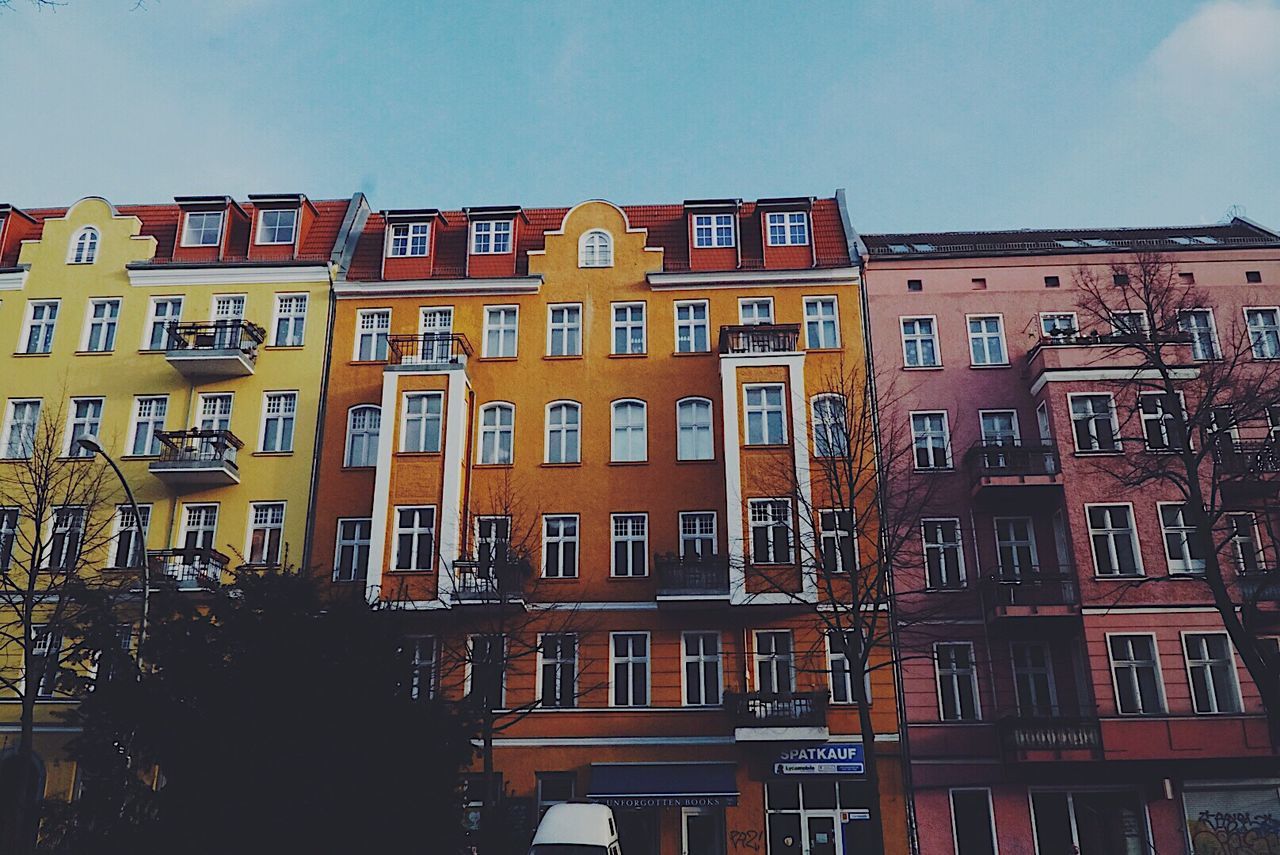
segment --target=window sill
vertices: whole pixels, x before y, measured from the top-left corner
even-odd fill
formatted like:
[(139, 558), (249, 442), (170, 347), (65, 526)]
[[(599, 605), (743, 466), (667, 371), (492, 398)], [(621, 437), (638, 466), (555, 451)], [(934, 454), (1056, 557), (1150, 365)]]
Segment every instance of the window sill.
[(1077, 450), (1073, 452), (1073, 456), (1078, 457), (1115, 457), (1122, 456), (1126, 453), (1122, 450), (1116, 450), (1112, 451), (1104, 450), (1091, 451), (1085, 450)]
[(1171, 580), (1190, 581), (1204, 581), (1207, 574), (1203, 571), (1186, 571), (1167, 569), (1167, 578)]
[(834, 346), (812, 347), (805, 347), (806, 352), (815, 353), (840, 353), (843, 349), (839, 344)]
[(709, 458), (687, 459), (678, 459), (674, 462), (679, 465), (716, 464), (717, 460), (714, 456)]
[(294, 454), (294, 450), (289, 450), (287, 451), (259, 451), (251, 452), (251, 457), (288, 457)]
[(923, 592), (930, 594), (954, 594), (965, 593), (969, 591), (968, 586), (957, 586), (953, 587), (926, 587)]
[(641, 352), (639, 353), (612, 353), (608, 354), (608, 358), (613, 359), (633, 359), (644, 358), (648, 356), (648, 352)]
[(783, 450), (791, 448), (790, 442), (784, 441), (777, 443), (744, 443), (742, 447), (746, 449), (773, 450)]
[(115, 350), (88, 351), (86, 350), (76, 350), (73, 355), (78, 356), (109, 356), (114, 354)]
[(119, 457), (123, 461), (139, 461), (158, 460), (161, 456), (158, 454), (126, 454)]
[(376, 465), (372, 466), (350, 466), (344, 465), (340, 469), (345, 472), (376, 472)]
[(649, 574), (624, 576), (615, 575), (611, 573), (607, 580), (611, 582), (625, 582), (646, 581), (651, 578)]
[(945, 467), (915, 467), (913, 471), (920, 474), (950, 474), (958, 471), (952, 466), (947, 466)]
[(52, 357), (52, 351), (48, 352), (35, 352), (31, 353), (25, 352), (15, 352), (12, 356), (21, 358), (30, 357)]
[(646, 459), (645, 460), (631, 461), (611, 461), (606, 465), (624, 467), (646, 465), (650, 462)]
[(477, 361), (486, 362), (516, 362), (519, 356), (481, 356), (477, 357)]
[(1129, 582), (1142, 581), (1148, 578), (1145, 574), (1115, 574), (1105, 575), (1095, 573), (1092, 577), (1094, 581), (1105, 582), (1105, 581), (1120, 582)]
[(541, 358), (548, 361), (580, 360), (585, 357), (579, 352), (578, 354), (546, 354)]
[(348, 361), (348, 366), (384, 366), (390, 363), (387, 359), (376, 360), (357, 360), (353, 359)]
[[(438, 457), (442, 456), (442, 452), (438, 451), (400, 451), (393, 452), (393, 456), (398, 458), (402, 457), (407, 458), (421, 458)], [(376, 468), (376, 464), (372, 467), (349, 467), (352, 468)]]
[(579, 581), (579, 576), (551, 576), (541, 575), (537, 578), (539, 582), (552, 583), (575, 583)]
[(932, 371), (941, 370), (945, 367), (941, 364), (936, 365), (918, 366), (904, 365), (902, 370), (911, 371)]
[(136, 351), (138, 355), (147, 355), (166, 354), (168, 349), (160, 348), (141, 348)]
[(473, 468), (480, 469), (510, 469), (514, 468), (514, 463), (475, 463)]
[(997, 369), (1007, 369), (1013, 367), (1011, 362), (1005, 362), (1003, 363), (979, 364), (971, 364), (969, 367), (976, 370)]
[(435, 573), (434, 569), (400, 569), (388, 568), (387, 574), (398, 576), (409, 576), (416, 575), (420, 576), (431, 575)]
[(713, 355), (714, 352), (710, 350), (705, 350), (701, 351), (677, 351), (672, 353), (672, 356), (677, 357), (687, 357), (708, 356)]
[(544, 462), (538, 465), (543, 468), (556, 469), (562, 469), (566, 468), (570, 469), (575, 468), (580, 468), (582, 465), (581, 461), (576, 461), (572, 462)]
[(263, 350), (276, 351), (294, 351), (305, 350), (305, 345), (263, 345)]

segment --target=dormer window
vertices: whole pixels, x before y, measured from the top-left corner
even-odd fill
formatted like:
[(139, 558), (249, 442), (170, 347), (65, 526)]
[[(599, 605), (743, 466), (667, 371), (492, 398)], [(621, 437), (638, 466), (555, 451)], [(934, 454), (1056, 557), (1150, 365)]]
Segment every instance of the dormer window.
[(611, 236), (603, 230), (592, 230), (584, 234), (580, 240), (579, 251), (579, 268), (597, 268), (612, 267), (613, 261)]
[(430, 230), (430, 223), (402, 223), (392, 224), (390, 228), (390, 241), (388, 251), (388, 257), (425, 257), (428, 253)]
[(477, 255), (492, 254), (505, 254), (511, 252), (512, 221), (508, 220), (485, 220), (472, 223), (472, 253)]
[(730, 214), (696, 214), (694, 218), (694, 242), (695, 248), (723, 248), (735, 246), (734, 233), (734, 216)]
[(218, 245), (220, 241), (223, 218), (222, 212), (188, 212), (185, 217), (182, 245), (186, 247), (213, 247)]
[(99, 239), (99, 233), (96, 228), (89, 226), (81, 229), (73, 238), (67, 263), (78, 264), (91, 264), (95, 262)]
[(298, 211), (294, 209), (267, 209), (260, 212), (258, 233), (256, 242), (261, 245), (286, 245), (294, 243), (298, 216)]
[(807, 213), (802, 212), (772, 212), (767, 214), (768, 236), (768, 246), (805, 245), (809, 244), (808, 223)]

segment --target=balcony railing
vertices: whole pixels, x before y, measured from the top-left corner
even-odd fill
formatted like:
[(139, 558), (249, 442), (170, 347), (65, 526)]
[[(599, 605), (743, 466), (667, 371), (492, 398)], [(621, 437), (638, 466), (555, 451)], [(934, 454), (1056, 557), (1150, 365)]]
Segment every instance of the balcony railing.
[(828, 696), (826, 692), (775, 692), (725, 693), (724, 702), (736, 728), (825, 728)]
[(694, 597), (729, 596), (729, 579), (727, 558), (720, 556), (680, 556), (668, 553), (655, 555), (654, 560), (658, 578), (658, 596), (663, 597)]
[(202, 350), (236, 350), (255, 356), (257, 349), (265, 340), (265, 331), (262, 327), (242, 319), (230, 319), (205, 322), (182, 323), (176, 322), (167, 326), (167, 351)]
[(394, 335), (388, 337), (388, 352), (387, 365), (392, 366), (462, 365), (472, 354), (472, 349), (465, 335), (458, 333), (425, 333), (417, 335)]
[(1280, 603), (1280, 570), (1257, 570), (1247, 573), (1241, 573), (1238, 578), (1242, 597), (1246, 602), (1255, 603)]
[[(1157, 338), (1147, 331), (1115, 332), (1106, 333), (1092, 332), (1087, 333), (1073, 330), (1063, 330), (1058, 333), (1042, 336), (1038, 344), (1043, 347), (1066, 346), (1080, 347), (1129, 345), (1138, 344), (1152, 344), (1157, 342)], [(1181, 332), (1162, 332), (1159, 337), (1158, 343), (1185, 345), (1192, 343), (1192, 335)]]
[(749, 354), (794, 352), (798, 350), (800, 329), (799, 324), (766, 324), (764, 325), (747, 325), (721, 326), (719, 337), (719, 353), (724, 354)]
[(999, 720), (999, 727), (1004, 748), (1009, 752), (1099, 752), (1102, 748), (1101, 728), (1096, 714), (1073, 710), (1062, 714), (1032, 715), (1015, 715)]
[(1057, 446), (1051, 443), (1024, 444), (1019, 441), (1004, 443), (980, 442), (971, 447), (966, 453), (964, 458), (973, 479), (1003, 476), (1016, 476), (1057, 475), (1061, 471)]
[(160, 463), (227, 464), (235, 468), (237, 451), (243, 447), (243, 442), (229, 430), (191, 429), (176, 431), (160, 431), (155, 434), (161, 445)]
[(1037, 565), (1027, 565), (1020, 567), (1000, 567), (983, 577), (983, 591), (988, 607), (1033, 606), (1073, 606), (1079, 603), (1078, 585), (1075, 576), (1069, 567), (1041, 567)]
[(491, 562), (464, 559), (454, 561), (452, 565), (453, 599), (460, 602), (488, 603), (524, 601), (524, 582), (528, 575), (528, 565), (523, 561), (494, 566)]
[(1241, 441), (1227, 438), (1216, 443), (1213, 452), (1214, 461), (1220, 473), (1232, 476), (1252, 476), (1280, 472), (1280, 447), (1273, 440)]
[(218, 588), (231, 560), (225, 555), (211, 548), (193, 548), (189, 549), (170, 549), (148, 551), (148, 557), (153, 575), (172, 580), (181, 591)]

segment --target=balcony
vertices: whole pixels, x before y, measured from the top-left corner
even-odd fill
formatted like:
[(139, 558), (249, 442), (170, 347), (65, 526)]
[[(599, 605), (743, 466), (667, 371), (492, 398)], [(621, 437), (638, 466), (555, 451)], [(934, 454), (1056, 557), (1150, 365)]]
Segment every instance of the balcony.
[(980, 442), (971, 447), (964, 456), (964, 463), (969, 472), (971, 495), (987, 498), (1013, 498), (1023, 500), (1063, 485), (1057, 446), (1050, 443), (1026, 444), (1015, 442), (997, 444)]
[(1182, 333), (1163, 334), (1156, 344), (1149, 333), (1098, 333), (1068, 332), (1063, 334), (1042, 337), (1027, 355), (1027, 378), (1034, 393), (1043, 381), (1052, 380), (1054, 372), (1072, 372), (1084, 369), (1113, 371), (1123, 369), (1116, 379), (1132, 378), (1132, 370), (1148, 367), (1149, 359), (1139, 347), (1161, 347), (1164, 361), (1174, 369), (1174, 379), (1192, 379), (1199, 373), (1192, 355), (1190, 336)]
[(230, 431), (218, 430), (188, 429), (180, 431), (159, 431), (156, 435), (161, 444), (160, 458), (150, 462), (149, 471), (172, 488), (186, 490), (237, 485), (240, 481), (236, 456), (243, 443)]
[(719, 336), (719, 354), (724, 355), (750, 355), (798, 352), (800, 329), (799, 324), (766, 324), (762, 325), (747, 325), (721, 326)]
[(1102, 741), (1100, 723), (1094, 710), (1073, 710), (1036, 715), (1016, 715), (1003, 718), (998, 722), (1002, 748), (1006, 759), (1017, 762), (1065, 761), (1086, 761), (1102, 759)]
[(1267, 603), (1275, 604), (1280, 603), (1280, 570), (1256, 570), (1249, 573), (1241, 573), (1238, 577), (1238, 583), (1240, 587), (1241, 597), (1244, 601), (1258, 604)]
[(1074, 618), (1080, 615), (1078, 585), (1070, 567), (1044, 567), (1030, 565), (1018, 568), (1000, 568), (984, 576), (980, 588), (987, 620), (991, 622), (1003, 622), (1010, 623), (1032, 619), (1061, 618)]
[(1213, 459), (1221, 488), (1230, 496), (1245, 497), (1274, 493), (1280, 486), (1280, 448), (1272, 439), (1248, 441), (1231, 438), (1227, 438), (1217, 443), (1213, 451)]
[(826, 719), (828, 694), (824, 692), (776, 692), (724, 693), (724, 703), (733, 721), (735, 742), (771, 742), (826, 741), (829, 735)]
[(473, 351), (465, 335), (458, 333), (425, 333), (417, 335), (397, 335), (388, 337), (388, 352), (386, 370), (403, 370), (446, 369), (465, 366)]
[(191, 549), (172, 549), (147, 551), (153, 580), (167, 579), (173, 582), (180, 591), (213, 590), (221, 585), (223, 575), (228, 569), (231, 560), (225, 555), (210, 548), (195, 548)]
[(507, 604), (523, 610), (525, 603), (525, 581), (531, 573), (528, 562), (516, 561), (495, 566), (491, 561), (457, 560), (452, 563), (452, 578), (453, 586), (451, 604), (472, 606), (483, 605), (495, 606)]
[(167, 361), (189, 379), (207, 380), (248, 376), (254, 374), (259, 346), (265, 341), (265, 332), (262, 328), (242, 319), (192, 323), (175, 323), (168, 326)]
[(659, 603), (674, 604), (689, 603), (694, 604), (711, 601), (727, 601), (729, 597), (729, 578), (727, 558), (720, 556), (680, 556), (668, 553), (655, 555), (654, 560), (658, 582), (656, 597)]

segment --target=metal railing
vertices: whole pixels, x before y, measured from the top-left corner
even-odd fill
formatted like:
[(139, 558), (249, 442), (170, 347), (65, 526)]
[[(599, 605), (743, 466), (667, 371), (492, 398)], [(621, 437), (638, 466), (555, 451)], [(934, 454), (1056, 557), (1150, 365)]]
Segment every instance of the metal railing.
[(527, 575), (527, 567), (521, 561), (494, 566), (491, 562), (465, 559), (453, 561), (452, 566), (453, 596), (456, 600), (476, 602), (496, 602), (500, 600), (512, 601), (522, 599), (524, 594), (524, 581)]
[(1042, 567), (1038, 565), (1025, 565), (1017, 567), (999, 567), (984, 576), (982, 582), (982, 593), (989, 607), (1020, 606), (1050, 606), (1077, 605), (1079, 601), (1078, 583), (1070, 567)]
[(247, 355), (256, 357), (257, 348), (265, 341), (265, 331), (262, 327), (242, 319), (230, 319), (205, 322), (182, 323), (177, 321), (166, 326), (167, 338), (166, 351), (179, 351), (238, 350)]
[(896, 246), (915, 247), (907, 240), (912, 236), (904, 236), (893, 244), (874, 244), (867, 247), (870, 255), (894, 255), (978, 253), (1037, 251), (1048, 251), (1056, 253), (1065, 253), (1084, 250), (1101, 253), (1113, 248), (1137, 249), (1173, 249), (1190, 247), (1203, 248), (1218, 245), (1243, 246), (1275, 246), (1275, 240), (1250, 237), (1215, 237), (1212, 243), (1207, 244), (1199, 242), (1188, 243), (1184, 240), (1174, 240), (1173, 237), (1190, 238), (1198, 233), (1194, 230), (1188, 230), (1186, 234), (1159, 238), (1105, 238), (1106, 246), (1097, 246), (1082, 244), (1082, 239), (1066, 239), (1082, 245), (1065, 245), (1057, 240), (950, 244), (917, 244), (931, 247), (926, 250), (913, 248), (906, 252), (892, 248)]
[(798, 350), (800, 329), (799, 324), (762, 324), (760, 325), (743, 325), (721, 326), (719, 334), (719, 353), (724, 354), (775, 353), (794, 352)]
[(417, 335), (397, 335), (387, 336), (388, 352), (387, 361), (389, 365), (420, 365), (461, 364), (472, 355), (472, 349), (465, 335), (460, 333), (426, 333)]
[(1241, 476), (1280, 472), (1280, 449), (1272, 439), (1249, 441), (1224, 438), (1215, 443), (1213, 451), (1213, 460), (1222, 474)]
[(1001, 476), (1058, 475), (1061, 470), (1058, 450), (1055, 444), (1049, 443), (1026, 444), (1017, 441), (1008, 443), (978, 442), (966, 452), (964, 459), (973, 480), (985, 477)]
[(236, 454), (243, 446), (243, 442), (230, 431), (192, 428), (178, 431), (157, 431), (156, 436), (162, 446), (159, 462), (186, 464), (197, 463), (226, 464), (236, 469)]
[(728, 561), (724, 556), (680, 556), (668, 553), (655, 555), (654, 559), (658, 580), (658, 594), (668, 596), (729, 595)]
[(825, 691), (809, 692), (776, 692), (724, 693), (724, 703), (732, 718), (735, 727), (825, 727), (828, 696)]
[(1065, 711), (1033, 715), (1017, 714), (1000, 719), (998, 724), (1004, 748), (1009, 751), (1099, 751), (1102, 747), (1101, 727), (1095, 711), (1079, 710)]
[[(1157, 339), (1151, 332), (1138, 330), (1106, 333), (1092, 332), (1087, 333), (1074, 330), (1064, 330), (1043, 336), (1039, 340), (1039, 346), (1044, 347), (1069, 346), (1083, 347), (1096, 346), (1110, 346), (1140, 343), (1157, 343)], [(1178, 331), (1164, 331), (1159, 334), (1158, 344), (1191, 344), (1193, 340), (1191, 334)]]
[(148, 559), (151, 565), (153, 576), (171, 579), (180, 590), (208, 589), (220, 586), (223, 573), (229, 568), (230, 560), (227, 556), (211, 548), (148, 550)]
[(1245, 573), (1239, 573), (1238, 577), (1242, 598), (1245, 602), (1256, 603), (1275, 603), (1280, 602), (1280, 570), (1265, 570), (1260, 569)]

